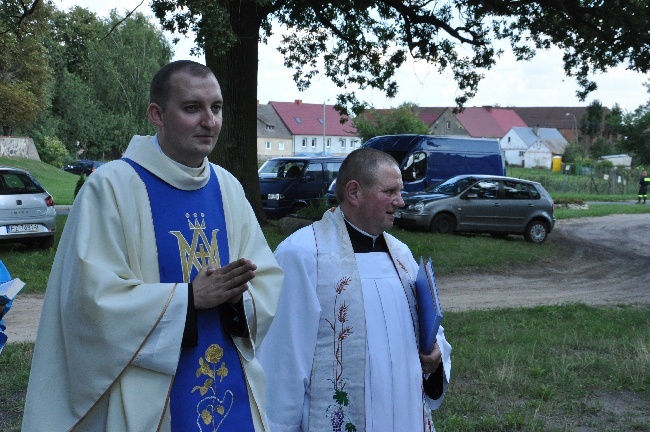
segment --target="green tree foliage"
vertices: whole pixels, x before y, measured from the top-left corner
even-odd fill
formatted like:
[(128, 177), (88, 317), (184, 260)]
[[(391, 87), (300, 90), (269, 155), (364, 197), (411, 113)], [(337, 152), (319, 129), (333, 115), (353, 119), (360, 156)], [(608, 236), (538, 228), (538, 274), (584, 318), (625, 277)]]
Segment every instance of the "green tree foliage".
[(286, 66), (294, 70), (294, 79), (301, 89), (309, 87), (316, 76), (326, 76), (341, 88), (341, 94), (336, 97), (339, 109), (350, 107), (356, 115), (365, 107), (355, 96), (355, 89), (376, 88), (391, 96), (396, 94), (398, 85), (394, 78), (395, 72), (409, 57), (435, 65), (441, 71), (450, 71), (460, 88), (456, 101), (460, 106), (476, 93), (483, 71), (494, 65), (501, 53), (492, 46), (493, 39), (508, 39), (518, 60), (529, 59), (537, 50), (557, 45), (564, 51), (564, 68), (567, 75), (575, 77), (582, 88), (578, 95), (582, 99), (597, 86), (588, 78), (594, 71), (604, 71), (627, 60), (630, 69), (645, 72), (650, 69), (650, 35), (646, 30), (650, 10), (645, 3), (617, 0), (602, 2), (545, 0), (534, 2), (516, 2), (501, 0), (446, 0), (435, 2), (416, 0), (411, 2), (354, 0), (323, 2), (300, 0), (152, 0), (152, 8), (165, 29), (183, 34), (195, 31), (197, 47), (205, 52), (207, 65), (213, 69), (221, 83), (224, 99), (224, 124), (219, 145), (211, 158), (239, 176), (258, 216), (262, 219), (256, 164), (256, 141), (255, 137), (258, 40), (265, 42), (277, 24), (284, 26), (280, 51), (284, 54)]
[(363, 142), (364, 142), (375, 136), (412, 133), (415, 134), (428, 134), (428, 126), (418, 117), (417, 110), (417, 105), (407, 102), (396, 108), (385, 110), (378, 110), (373, 108), (358, 115), (354, 120), (354, 124)]
[(562, 156), (562, 162), (567, 163), (572, 163), (584, 161), (585, 155), (583, 148), (579, 144), (575, 143), (569, 143), (566, 147), (564, 152)]
[(612, 142), (608, 141), (602, 137), (598, 137), (595, 141), (592, 142), (589, 153), (591, 158), (595, 160), (603, 156), (613, 154), (614, 150), (614, 145)]
[(53, 35), (49, 43), (52, 67), (57, 70), (53, 101), (52, 115), (60, 126), (57, 135), (66, 145), (70, 153), (93, 159), (111, 159), (121, 156), (134, 133), (149, 134), (155, 132), (146, 115), (148, 103), (149, 82), (156, 71), (171, 60), (173, 53), (170, 44), (159, 30), (141, 14), (135, 14), (124, 19), (113, 10), (109, 17), (102, 19), (84, 8), (76, 7), (67, 12), (56, 11), (52, 18)]
[(42, 43), (42, 38), (48, 31), (47, 18), (50, 10), (38, 2), (29, 9), (23, 2), (16, 0), (4, 0), (0, 5), (0, 124), (7, 127), (23, 128), (30, 126), (42, 111), (48, 108), (49, 103), (47, 91), (48, 84), (51, 79), (51, 71), (47, 64), (45, 49)]
[(63, 143), (58, 138), (45, 136), (42, 145), (37, 147), (39, 155), (42, 161), (57, 167), (62, 167), (69, 158), (69, 154), (67, 149)]
[[(646, 104), (639, 107), (632, 112), (623, 115), (623, 120), (620, 126), (621, 139), (618, 143), (618, 147), (632, 156), (634, 165), (642, 165), (646, 166), (650, 165), (650, 100)], [(647, 85), (650, 91), (650, 82)]]
[(602, 135), (604, 122), (604, 112), (602, 104), (599, 100), (594, 100), (588, 105), (584, 114), (580, 119), (580, 130), (583, 136), (587, 135), (591, 138), (596, 138)]

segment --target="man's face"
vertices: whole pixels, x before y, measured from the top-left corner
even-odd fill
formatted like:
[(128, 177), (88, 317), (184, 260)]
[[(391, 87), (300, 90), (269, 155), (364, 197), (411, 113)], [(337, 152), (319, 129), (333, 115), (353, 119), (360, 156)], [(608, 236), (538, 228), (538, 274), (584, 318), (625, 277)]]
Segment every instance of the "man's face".
[(394, 165), (384, 164), (379, 167), (377, 174), (377, 180), (375, 184), (371, 186), (359, 186), (358, 205), (355, 210), (358, 227), (370, 234), (374, 235), (378, 235), (392, 227), (394, 222), (394, 212), (404, 205), (401, 194), (403, 187), (402, 177), (398, 167)]
[(181, 71), (171, 76), (170, 83), (169, 98), (163, 107), (151, 103), (149, 109), (149, 115), (151, 119), (158, 128), (158, 137), (161, 148), (168, 157), (184, 165), (191, 167), (196, 167), (200, 166), (204, 158), (211, 153), (215, 146), (222, 126), (222, 108), (223, 100), (220, 87), (215, 77), (211, 73), (204, 77), (197, 77)]

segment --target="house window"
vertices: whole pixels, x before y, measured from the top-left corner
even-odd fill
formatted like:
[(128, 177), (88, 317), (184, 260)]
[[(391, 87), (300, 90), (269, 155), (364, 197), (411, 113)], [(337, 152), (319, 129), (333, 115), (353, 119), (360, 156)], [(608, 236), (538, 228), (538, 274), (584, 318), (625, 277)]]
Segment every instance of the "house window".
[(345, 148), (346, 146), (346, 139), (342, 138), (340, 140), (340, 144), (341, 148)]
[(270, 141), (267, 141), (265, 144), (265, 148), (266, 150), (270, 150), (272, 149), (272, 145)]
[(446, 121), (446, 129), (450, 129), (451, 127), (451, 123), (450, 121)]
[(285, 144), (284, 142), (280, 142), (278, 145), (278, 149), (280, 150), (284, 150), (285, 148)]
[(353, 139), (352, 141), (351, 139), (351, 148), (357, 147), (358, 145), (359, 140), (357, 140)]
[(525, 155), (525, 151), (519, 151), (519, 157), (523, 157)]
[(301, 119), (298, 117), (293, 118), (295, 119), (296, 123), (301, 124)]
[(511, 141), (511, 137), (508, 137), (507, 142), (510, 143)]
[(316, 148), (316, 140), (317, 142), (316, 138), (312, 138), (311, 142), (311, 146), (312, 148)]
[(322, 118), (318, 118), (318, 120), (320, 124), (324, 124), (324, 120)]
[(331, 148), (331, 138), (327, 138), (326, 141), (326, 146), (327, 148)]
[(266, 125), (266, 129), (269, 130), (274, 130), (274, 126), (272, 125)]
[(306, 148), (307, 144), (307, 139), (305, 138), (302, 139), (302, 145), (301, 143), (302, 148)]

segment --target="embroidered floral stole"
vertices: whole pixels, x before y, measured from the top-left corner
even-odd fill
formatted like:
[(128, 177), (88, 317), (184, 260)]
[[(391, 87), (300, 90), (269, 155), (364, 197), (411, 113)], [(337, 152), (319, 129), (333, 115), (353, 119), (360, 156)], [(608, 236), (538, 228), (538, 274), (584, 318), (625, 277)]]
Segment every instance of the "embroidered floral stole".
[[(366, 338), (365, 315), (360, 275), (352, 245), (340, 209), (336, 208), (326, 212), (321, 220), (312, 225), (316, 242), (317, 254), (317, 294), (321, 307), (321, 314), (311, 379), (309, 430), (313, 432), (352, 430), (365, 431), (365, 378)], [(409, 275), (407, 264), (410, 257), (404, 256), (398, 240), (388, 234), (384, 234), (390, 254), (405, 291), (417, 340), (417, 320), (413, 282), (415, 275)], [(429, 409), (423, 409), (425, 426), (431, 423)]]

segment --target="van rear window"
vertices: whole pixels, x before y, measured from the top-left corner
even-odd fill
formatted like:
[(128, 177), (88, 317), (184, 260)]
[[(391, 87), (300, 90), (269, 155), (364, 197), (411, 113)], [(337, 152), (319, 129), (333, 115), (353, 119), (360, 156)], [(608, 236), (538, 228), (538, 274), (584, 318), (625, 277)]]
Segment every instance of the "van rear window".
[(300, 176), (306, 165), (304, 161), (284, 160), (269, 160), (262, 165), (258, 172), (259, 178), (274, 179), (274, 178), (281, 179), (294, 179)]

